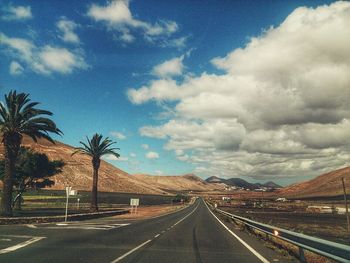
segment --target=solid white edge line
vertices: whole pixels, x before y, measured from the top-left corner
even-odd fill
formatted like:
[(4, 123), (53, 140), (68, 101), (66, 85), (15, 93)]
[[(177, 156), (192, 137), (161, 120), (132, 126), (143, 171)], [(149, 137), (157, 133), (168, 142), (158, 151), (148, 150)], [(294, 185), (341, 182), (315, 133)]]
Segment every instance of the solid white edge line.
[(270, 263), (270, 261), (269, 261), (265, 258), (249, 245), (233, 232), (223, 223), (221, 221), (210, 209), (206, 203), (204, 200), (204, 202), (205, 204), (210, 213), (214, 216), (221, 225), (232, 235), (240, 242), (251, 252), (258, 258), (263, 262), (266, 263)]
[[(157, 234), (153, 239), (150, 239), (148, 240), (136, 247), (119, 257), (111, 262), (111, 263), (115, 263), (120, 261), (121, 260), (134, 252), (140, 248), (144, 246), (150, 242), (155, 238), (161, 234)], [(184, 217), (178, 221), (172, 226), (174, 226), (180, 223), (181, 222), (193, 213), (198, 208), (199, 204), (198, 204), (195, 209), (188, 214)], [(167, 232), (163, 230), (162, 233)]]
[(118, 262), (132, 253), (142, 247), (152, 241), (150, 240), (152, 239), (150, 239), (146, 241), (133, 249), (123, 255), (119, 257), (110, 263), (114, 263)]
[(18, 244), (4, 249), (0, 250), (0, 254), (3, 254), (15, 251), (16, 250), (22, 248), (38, 241), (45, 238), (46, 237), (32, 237), (31, 239)]

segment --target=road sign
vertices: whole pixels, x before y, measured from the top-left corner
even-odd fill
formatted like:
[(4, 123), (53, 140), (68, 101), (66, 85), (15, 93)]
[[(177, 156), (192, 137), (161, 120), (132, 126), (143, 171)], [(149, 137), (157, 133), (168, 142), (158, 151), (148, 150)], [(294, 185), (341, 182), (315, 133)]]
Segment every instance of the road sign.
[(78, 191), (76, 190), (70, 190), (69, 195), (72, 196), (76, 196), (78, 193)]
[(131, 198), (130, 200), (131, 212), (132, 214), (134, 210), (134, 213), (137, 213), (137, 208), (139, 205), (139, 199), (137, 198)]
[(65, 218), (65, 223), (67, 220), (68, 209), (69, 197), (71, 195), (75, 195), (77, 194), (77, 190), (72, 190), (72, 187), (66, 187), (66, 203)]
[(131, 198), (130, 201), (130, 205), (133, 206), (139, 206), (139, 199), (135, 199)]

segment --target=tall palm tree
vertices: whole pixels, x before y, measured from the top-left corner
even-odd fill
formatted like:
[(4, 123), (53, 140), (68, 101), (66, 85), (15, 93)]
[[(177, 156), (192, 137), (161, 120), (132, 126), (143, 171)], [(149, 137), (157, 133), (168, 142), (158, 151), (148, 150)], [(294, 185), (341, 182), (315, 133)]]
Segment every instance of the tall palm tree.
[(15, 163), (18, 156), (22, 141), (23, 135), (27, 135), (33, 139), (36, 142), (38, 138), (43, 138), (53, 143), (54, 143), (53, 139), (49, 136), (49, 132), (61, 135), (62, 133), (53, 121), (48, 118), (42, 116), (45, 115), (51, 116), (53, 114), (49, 111), (38, 109), (35, 107), (40, 103), (36, 102), (32, 102), (29, 98), (29, 94), (23, 93), (18, 93), (15, 91), (11, 91), (5, 96), (5, 100), (4, 104), (0, 103), (0, 133), (2, 136), (2, 143), (4, 144), (5, 152), (5, 167), (3, 183), (3, 190), (1, 202), (1, 214), (5, 216), (12, 216), (12, 201), (13, 181), (15, 169)]
[(120, 149), (118, 148), (111, 148), (111, 146), (116, 143), (112, 141), (107, 137), (103, 139), (102, 135), (96, 133), (91, 140), (87, 137), (87, 143), (79, 141), (82, 146), (76, 148), (72, 155), (79, 153), (88, 155), (92, 158), (93, 174), (93, 184), (92, 188), (91, 201), (90, 210), (93, 212), (99, 211), (98, 210), (97, 198), (98, 172), (100, 165), (100, 158), (104, 155), (109, 154), (113, 155), (118, 158), (120, 155), (115, 151)]

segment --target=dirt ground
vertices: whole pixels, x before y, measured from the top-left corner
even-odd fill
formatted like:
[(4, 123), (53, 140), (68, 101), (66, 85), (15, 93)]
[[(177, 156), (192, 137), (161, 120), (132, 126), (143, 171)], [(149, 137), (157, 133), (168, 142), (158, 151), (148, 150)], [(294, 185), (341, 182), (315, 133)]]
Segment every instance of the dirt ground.
[(116, 218), (121, 219), (135, 219), (133, 220), (141, 219), (145, 219), (160, 216), (180, 209), (184, 207), (183, 205), (155, 205), (151, 206), (141, 206), (137, 208), (137, 211), (133, 210), (133, 212), (126, 214), (115, 216)]

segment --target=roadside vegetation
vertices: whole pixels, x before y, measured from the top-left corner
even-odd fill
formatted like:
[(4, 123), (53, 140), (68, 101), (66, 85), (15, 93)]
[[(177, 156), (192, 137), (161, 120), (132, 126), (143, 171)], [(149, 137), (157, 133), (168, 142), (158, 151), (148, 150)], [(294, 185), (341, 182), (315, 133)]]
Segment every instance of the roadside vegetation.
[[(50, 161), (46, 154), (40, 153), (35, 152), (29, 148), (21, 147), (18, 157), (15, 164), (15, 174), (13, 180), (13, 184), (16, 194), (12, 202), (12, 208), (16, 207), (20, 211), (24, 192), (30, 189), (35, 189), (35, 190), (53, 186), (55, 182), (49, 178), (61, 172), (64, 165), (64, 161), (58, 160)], [(4, 176), (5, 164), (4, 160), (0, 160), (0, 180), (3, 180)]]
[(97, 197), (98, 189), (98, 172), (100, 165), (101, 160), (100, 160), (102, 156), (107, 155), (113, 155), (119, 159), (120, 154), (115, 151), (120, 149), (118, 148), (114, 148), (110, 147), (116, 142), (111, 141), (108, 137), (103, 139), (102, 135), (96, 133), (91, 140), (87, 137), (87, 143), (81, 142), (82, 147), (77, 147), (75, 152), (71, 155), (78, 153), (85, 154), (91, 157), (91, 159), (93, 170), (93, 182), (91, 198), (90, 212), (98, 212), (98, 201)]
[(61, 135), (62, 133), (51, 119), (47, 117), (53, 114), (49, 111), (36, 108), (39, 103), (30, 101), (29, 94), (22, 93), (18, 93), (15, 91), (10, 91), (5, 97), (5, 104), (0, 103), (0, 132), (2, 136), (1, 142), (3, 143), (5, 149), (4, 166), (3, 189), (1, 201), (1, 215), (6, 216), (12, 216), (13, 190), (13, 186), (15, 179), (16, 167), (16, 163), (20, 151), (23, 135), (27, 135), (35, 141), (39, 138), (43, 138), (53, 143), (55, 141), (50, 137), (50, 133)]

